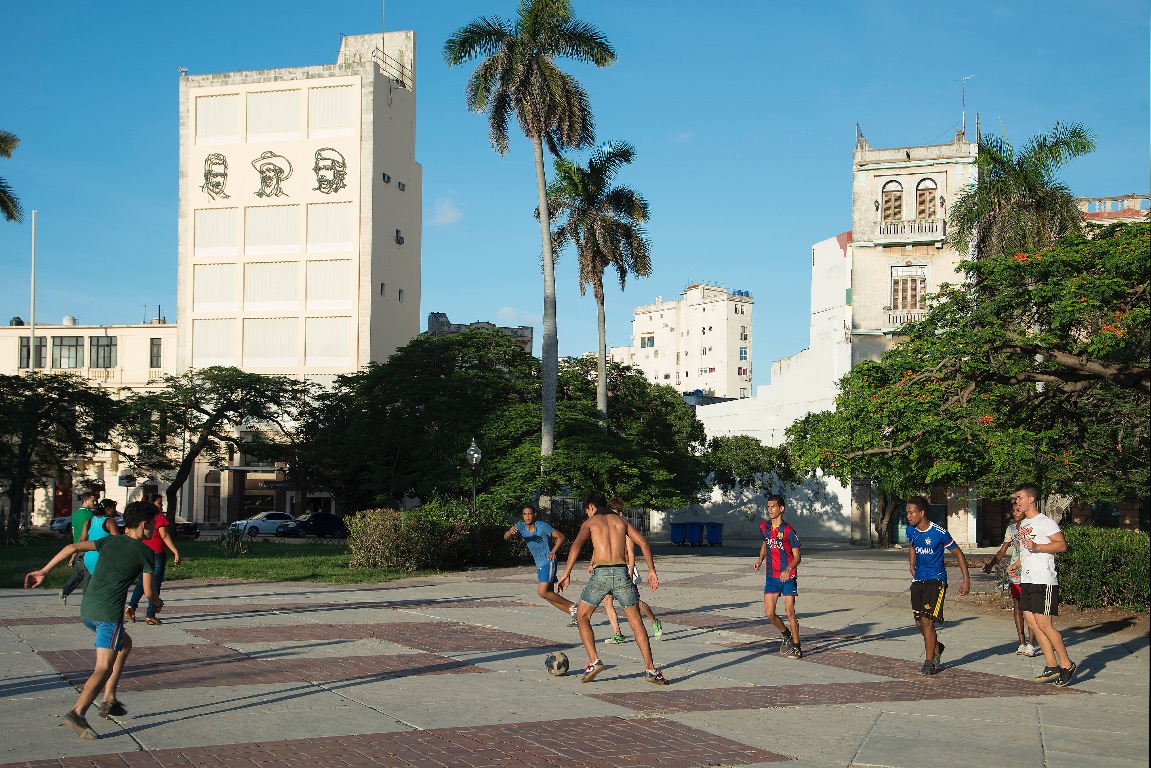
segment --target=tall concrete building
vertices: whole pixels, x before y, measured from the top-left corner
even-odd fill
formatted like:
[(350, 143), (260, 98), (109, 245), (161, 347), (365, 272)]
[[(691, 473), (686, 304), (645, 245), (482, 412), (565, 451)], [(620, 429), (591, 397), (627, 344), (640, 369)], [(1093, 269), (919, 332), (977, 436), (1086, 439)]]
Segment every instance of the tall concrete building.
[(415, 34), (410, 31), (344, 37), (336, 64), (270, 70), (183, 76), (180, 80), (180, 160), (178, 234), (178, 369), (230, 364), (251, 371), (326, 379), (384, 359), (420, 332), (422, 168), (415, 160)]
[(752, 367), (752, 310), (754, 302), (749, 292), (707, 285), (696, 284), (686, 287), (682, 299), (665, 302), (658, 296), (655, 303), (637, 307), (634, 314), (631, 347), (611, 347), (609, 357), (615, 362), (637, 367), (654, 383), (670, 385), (685, 393), (700, 392), (705, 395), (724, 398), (745, 398), (751, 395)]

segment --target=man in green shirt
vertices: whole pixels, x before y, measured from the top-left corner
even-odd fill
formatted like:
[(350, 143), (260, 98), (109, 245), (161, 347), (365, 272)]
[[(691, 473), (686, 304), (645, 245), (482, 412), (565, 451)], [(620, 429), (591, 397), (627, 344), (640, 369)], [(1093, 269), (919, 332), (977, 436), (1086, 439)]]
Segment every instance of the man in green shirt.
[[(75, 510), (71, 518), (71, 527), (73, 535), (73, 543), (79, 542), (86, 523), (93, 518), (95, 509), (98, 505), (96, 492), (84, 492), (81, 498), (81, 506)], [(74, 573), (65, 584), (60, 594), (60, 600), (62, 604), (67, 605), (67, 598), (76, 588), (82, 584), (86, 593), (90, 576), (82, 556), (74, 556), (69, 564), (74, 568)]]
[(154, 553), (144, 542), (153, 536), (157, 507), (142, 501), (129, 504), (124, 513), (125, 535), (76, 542), (65, 547), (43, 568), (26, 574), (24, 585), (28, 588), (39, 586), (53, 568), (78, 553), (95, 550), (100, 553), (99, 567), (92, 576), (81, 605), (81, 621), (96, 634), (96, 661), (94, 671), (84, 685), (76, 704), (64, 717), (65, 723), (83, 739), (98, 739), (99, 735), (88, 724), (85, 715), (102, 688), (104, 693), (100, 714), (105, 718), (124, 715), (128, 711), (117, 698), (117, 686), (132, 647), (132, 639), (124, 632), (123, 621), (125, 597), (142, 573), (145, 594), (159, 612), (163, 606), (152, 580)]

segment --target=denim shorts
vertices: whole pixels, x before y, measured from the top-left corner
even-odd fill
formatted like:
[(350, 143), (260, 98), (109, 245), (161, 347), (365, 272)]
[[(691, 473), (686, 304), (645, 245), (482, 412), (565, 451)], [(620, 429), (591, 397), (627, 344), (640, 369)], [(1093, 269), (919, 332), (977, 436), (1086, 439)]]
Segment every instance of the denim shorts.
[(123, 649), (124, 622), (98, 622), (86, 619), (81, 619), (84, 626), (94, 632), (96, 636), (94, 647), (98, 649), (110, 649), (118, 652)]
[(602, 566), (595, 567), (580, 597), (581, 602), (598, 607), (607, 595), (612, 595), (615, 601), (624, 609), (630, 608), (639, 602), (639, 595), (626, 565)]

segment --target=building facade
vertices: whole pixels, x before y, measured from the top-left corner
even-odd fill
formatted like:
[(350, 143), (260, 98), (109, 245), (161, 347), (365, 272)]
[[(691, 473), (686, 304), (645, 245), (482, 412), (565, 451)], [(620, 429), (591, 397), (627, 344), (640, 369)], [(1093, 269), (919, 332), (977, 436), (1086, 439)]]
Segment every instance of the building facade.
[(752, 313), (754, 302), (749, 291), (727, 289), (715, 286), (697, 284), (686, 287), (682, 299), (665, 302), (658, 296), (655, 303), (636, 307), (632, 324), (632, 346), (611, 348), (608, 355), (612, 361), (638, 368), (654, 383), (669, 385), (682, 392), (725, 398), (747, 398), (751, 396), (752, 368)]
[(483, 321), (479, 321), (468, 324), (459, 324), (451, 323), (446, 313), (436, 312), (431, 312), (428, 316), (426, 333), (430, 336), (435, 337), (447, 336), (462, 333), (471, 330), (484, 330), (500, 333), (514, 340), (526, 353), (531, 354), (533, 349), (534, 335), (533, 326), (504, 327)]

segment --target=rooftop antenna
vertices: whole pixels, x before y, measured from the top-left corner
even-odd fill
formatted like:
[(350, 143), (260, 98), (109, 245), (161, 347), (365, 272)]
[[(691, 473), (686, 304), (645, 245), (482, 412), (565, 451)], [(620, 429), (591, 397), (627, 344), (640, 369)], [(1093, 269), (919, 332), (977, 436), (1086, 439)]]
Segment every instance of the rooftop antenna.
[(971, 79), (976, 75), (969, 75), (961, 78), (959, 81), (961, 85), (961, 97), (962, 119), (962, 124), (961, 131), (965, 137), (966, 134), (966, 124), (965, 101), (965, 82), (970, 79)]

